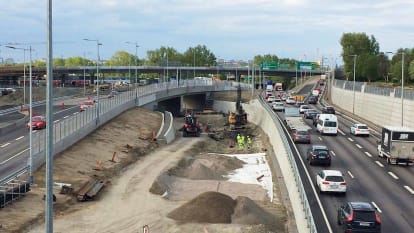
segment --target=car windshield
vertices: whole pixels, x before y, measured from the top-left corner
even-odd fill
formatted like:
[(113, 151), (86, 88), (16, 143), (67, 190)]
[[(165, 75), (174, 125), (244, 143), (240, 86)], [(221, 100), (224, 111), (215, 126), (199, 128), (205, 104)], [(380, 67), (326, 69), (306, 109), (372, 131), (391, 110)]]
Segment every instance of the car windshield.
[(91, 101), (84, 101), (83, 104), (86, 105), (91, 105), (94, 103)]
[(32, 121), (42, 121), (42, 117), (38, 116), (39, 117), (34, 117), (33, 116)]
[(318, 149), (320, 150), (315, 150), (315, 153), (318, 155), (328, 155), (329, 151), (328, 153), (328, 150), (322, 149)]
[(367, 126), (363, 126), (361, 125), (356, 128), (361, 129), (368, 129), (368, 127)]
[(297, 130), (297, 134), (302, 135), (308, 135), (308, 131), (302, 130), (298, 131)]
[(344, 178), (341, 176), (328, 176), (324, 179), (327, 181), (338, 182), (344, 182)]

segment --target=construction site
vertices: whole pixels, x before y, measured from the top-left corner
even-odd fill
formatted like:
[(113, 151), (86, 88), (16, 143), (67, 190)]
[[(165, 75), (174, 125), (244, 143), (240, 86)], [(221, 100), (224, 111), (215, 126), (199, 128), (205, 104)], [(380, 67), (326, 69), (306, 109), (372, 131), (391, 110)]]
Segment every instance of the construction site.
[[(267, 137), (259, 127), (249, 122), (248, 117), (239, 107), (240, 101), (235, 112), (216, 112), (210, 110), (192, 113), (192, 118), (178, 116), (174, 117), (175, 141), (167, 145), (154, 139), (154, 133), (161, 129), (162, 115), (158, 112), (137, 108), (125, 112), (57, 156), (54, 161), (55, 202), (54, 207), (54, 232), (61, 232), (211, 232), (247, 232), (251, 233), (278, 232), (295, 232), (294, 222), (284, 189), (283, 178), (278, 171), (278, 166)], [(35, 172), (35, 183), (24, 196), (0, 210), (0, 232), (45, 232), (44, 219), (45, 167)], [(214, 100), (233, 101), (238, 98), (244, 103), (255, 97), (249, 93), (214, 93)], [(194, 123), (192, 133), (183, 132), (186, 126)]]

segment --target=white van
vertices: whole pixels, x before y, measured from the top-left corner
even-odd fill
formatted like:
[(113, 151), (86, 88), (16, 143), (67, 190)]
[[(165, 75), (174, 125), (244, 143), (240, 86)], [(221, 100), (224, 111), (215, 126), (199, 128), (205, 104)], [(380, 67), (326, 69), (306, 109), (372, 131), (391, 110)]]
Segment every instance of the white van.
[(316, 124), (317, 131), (321, 133), (322, 134), (332, 134), (336, 136), (338, 132), (338, 123), (337, 116), (333, 114), (319, 114), (319, 119), (317, 125)]

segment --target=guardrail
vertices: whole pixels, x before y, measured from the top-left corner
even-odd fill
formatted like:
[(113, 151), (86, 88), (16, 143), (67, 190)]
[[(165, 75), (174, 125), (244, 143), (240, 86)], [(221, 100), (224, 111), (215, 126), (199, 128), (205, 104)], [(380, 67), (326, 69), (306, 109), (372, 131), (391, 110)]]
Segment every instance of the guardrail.
[[(315, 223), (307, 196), (302, 180), (300, 176), (299, 169), (297, 166), (293, 153), (291, 149), (287, 138), (285, 134), (281, 133), (280, 136), (282, 138), (283, 144), (287, 153), (290, 164), (293, 171), (300, 196), (303, 207), (309, 228), (311, 233), (316, 233), (317, 231)], [(273, 121), (273, 122), (279, 131), (280, 132), (285, 132), (282, 127), (283, 122), (274, 112), (264, 99), (261, 94), (259, 101), (263, 107), (267, 110)]]
[[(139, 87), (133, 90), (121, 93), (113, 98), (100, 98), (94, 106), (84, 111), (67, 118), (53, 123), (53, 136), (52, 140), (54, 145), (53, 155), (58, 154), (92, 132), (99, 127), (118, 115), (127, 110), (136, 106), (143, 106), (160, 99), (164, 99), (170, 96), (210, 91), (226, 91), (235, 90), (239, 83), (230, 82), (222, 81), (218, 82), (205, 80), (188, 80), (180, 82), (174, 81), (167, 83), (153, 84)], [(32, 135), (32, 146), (33, 170), (39, 168), (45, 161), (46, 135), (46, 131), (42, 130)], [(240, 83), (242, 89), (250, 88), (249, 84)], [(0, 182), (0, 186), (4, 183)]]
[[(0, 111), (0, 116), (10, 114), (16, 112), (20, 112), (21, 110), (21, 106), (18, 106), (9, 108), (1, 110)], [(35, 107), (37, 107), (45, 104), (47, 102), (44, 100), (42, 101), (37, 101), (32, 103), (32, 108)], [(54, 101), (57, 101), (64, 100), (72, 97), (68, 96), (64, 96), (62, 97), (58, 97), (54, 98)], [(27, 105), (29, 105), (28, 103)]]

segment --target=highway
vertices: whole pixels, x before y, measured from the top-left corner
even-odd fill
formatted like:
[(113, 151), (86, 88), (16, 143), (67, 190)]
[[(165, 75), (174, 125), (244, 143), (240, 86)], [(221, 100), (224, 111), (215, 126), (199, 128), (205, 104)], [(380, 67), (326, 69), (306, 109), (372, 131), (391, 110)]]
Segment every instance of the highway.
[[(9, 133), (0, 135), (0, 179), (1, 179), (8, 175), (13, 171), (15, 171), (27, 164), (30, 152), (29, 147), (29, 142), (30, 138), (29, 135), (29, 131), (24, 124), (24, 127), (17, 128)], [(54, 114), (54, 121), (56, 122), (60, 120), (68, 117), (79, 112), (79, 106), (66, 106), (64, 110), (59, 106), (54, 106), (53, 110)], [(44, 105), (32, 108), (35, 114), (42, 115), (46, 115), (46, 106)], [(33, 130), (33, 138), (35, 138), (37, 134), (41, 133), (44, 129), (42, 130)]]
[[(307, 163), (306, 156), (306, 152), (309, 146), (308, 144), (295, 144), (300, 156), (296, 158), (298, 167), (308, 171), (311, 181), (303, 182), (308, 193), (317, 227), (319, 232), (340, 232), (341, 228), (337, 224), (337, 210), (341, 204), (347, 201), (365, 201), (370, 202), (379, 209), (382, 219), (382, 232), (388, 232), (405, 233), (414, 232), (414, 223), (410, 220), (414, 218), (414, 183), (413, 179), (414, 171), (412, 167), (393, 165), (388, 165), (385, 159), (377, 157), (377, 138), (372, 136), (368, 137), (357, 137), (349, 134), (349, 128), (353, 122), (343, 117), (339, 112), (338, 117), (340, 131), (338, 136), (321, 136), (312, 125), (311, 120), (306, 120), (312, 128), (311, 133), (311, 144), (325, 144), (330, 148), (332, 159), (331, 167), (311, 166)], [(333, 194), (325, 194), (314, 193), (313, 188), (308, 185), (316, 183), (316, 174), (323, 169), (333, 169), (342, 171), (347, 182), (347, 195)], [(330, 226), (326, 228), (323, 214), (318, 209), (317, 200), (313, 198), (316, 194), (319, 198)], [(308, 95), (314, 85), (307, 85), (297, 94)], [(310, 180), (306, 177), (306, 172), (302, 171), (302, 180)], [(312, 107), (321, 110), (321, 105), (309, 105)], [(284, 113), (278, 113), (281, 117)]]

